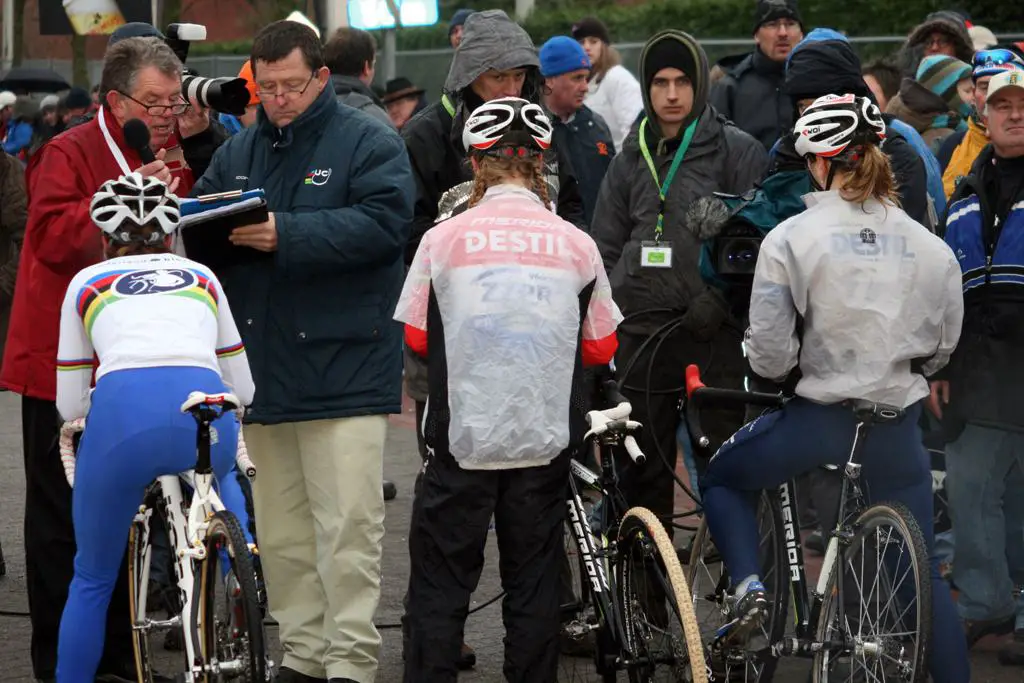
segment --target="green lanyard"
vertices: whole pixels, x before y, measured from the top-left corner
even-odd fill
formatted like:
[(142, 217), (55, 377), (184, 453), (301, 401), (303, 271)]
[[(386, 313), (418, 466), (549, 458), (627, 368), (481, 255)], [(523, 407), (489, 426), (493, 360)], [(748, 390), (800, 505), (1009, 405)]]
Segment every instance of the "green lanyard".
[(663, 183), (659, 183), (658, 172), (650, 153), (646, 142), (645, 131), (648, 121), (646, 116), (642, 121), (639, 128), (639, 143), (642, 154), (649, 168), (659, 192), (659, 208), (655, 230), (655, 241), (660, 242), (663, 232), (664, 213), (666, 204), (666, 196), (669, 188), (691, 142), (698, 120), (696, 119), (686, 128), (681, 142), (674, 156), (672, 163)]
[(451, 101), (447, 94), (442, 94), (441, 103), (443, 107), (452, 118), (456, 117), (455, 116), (455, 109), (454, 105)]

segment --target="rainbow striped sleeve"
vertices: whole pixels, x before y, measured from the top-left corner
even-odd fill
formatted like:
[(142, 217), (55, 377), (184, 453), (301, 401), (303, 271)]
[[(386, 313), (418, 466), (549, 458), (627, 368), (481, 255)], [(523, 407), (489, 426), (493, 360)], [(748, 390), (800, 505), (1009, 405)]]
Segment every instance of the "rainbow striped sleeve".
[(93, 358), (88, 358), (67, 360), (57, 359), (57, 370), (63, 372), (85, 370), (93, 370)]
[(217, 349), (216, 354), (218, 358), (226, 358), (239, 355), (245, 351), (244, 343), (240, 341), (238, 343)]

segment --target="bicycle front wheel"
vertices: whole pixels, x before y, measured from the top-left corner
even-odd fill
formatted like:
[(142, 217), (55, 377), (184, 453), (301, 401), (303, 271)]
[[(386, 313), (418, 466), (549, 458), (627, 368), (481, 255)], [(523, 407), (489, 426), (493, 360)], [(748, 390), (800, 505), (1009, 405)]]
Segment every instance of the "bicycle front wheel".
[(618, 579), (618, 598), (626, 641), (624, 645), (629, 661), (628, 674), (631, 683), (666, 683), (684, 680), (694, 683), (707, 683), (707, 671), (699, 629), (689, 589), (674, 547), (662, 525), (653, 512), (644, 508), (632, 508), (625, 515), (619, 527), (616, 575)]
[(220, 683), (224, 681), (240, 681), (246, 683), (262, 683), (267, 679), (268, 661), (253, 562), (239, 522), (231, 512), (222, 511), (216, 513), (210, 521), (205, 543), (207, 555), (202, 564), (199, 612), (203, 661), (208, 665), (213, 659), (218, 662), (218, 672), (204, 674), (204, 683)]
[(914, 683), (927, 681), (927, 653), (930, 639), (932, 598), (928, 555), (923, 535), (912, 513), (903, 504), (889, 502), (870, 506), (853, 524), (853, 536), (831, 568), (817, 631), (817, 641), (826, 644), (814, 657), (813, 683), (835, 680), (896, 680)]

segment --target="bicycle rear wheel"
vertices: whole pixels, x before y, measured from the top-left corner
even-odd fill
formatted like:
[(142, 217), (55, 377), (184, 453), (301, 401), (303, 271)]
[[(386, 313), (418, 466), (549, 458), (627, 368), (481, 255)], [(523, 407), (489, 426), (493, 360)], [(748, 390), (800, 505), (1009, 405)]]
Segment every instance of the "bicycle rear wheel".
[(144, 581), (143, 572), (146, 551), (149, 546), (145, 531), (145, 526), (136, 520), (131, 526), (128, 547), (128, 569), (130, 617), (132, 624), (132, 637), (134, 658), (138, 683), (153, 683), (153, 674), (150, 660), (149, 631), (137, 628), (137, 621), (146, 617), (138, 611), (140, 596), (147, 594), (149, 581)]
[[(768, 594), (770, 610), (757, 639), (765, 641), (764, 648), (757, 650), (748, 648), (712, 652), (710, 647), (706, 648), (706, 655), (713, 671), (727, 681), (737, 677), (745, 681), (766, 683), (772, 680), (778, 661), (767, 647), (778, 642), (784, 637), (790, 589), (782, 514), (778, 498), (771, 492), (761, 491), (757, 513), (760, 535), (759, 555), (762, 569), (762, 581)], [(731, 619), (732, 597), (728, 592), (730, 588), (730, 578), (710, 535), (706, 522), (703, 518), (693, 540), (688, 569), (695, 610), (700, 625), (703, 641), (709, 645), (713, 642), (718, 630)]]
[(207, 555), (202, 564), (199, 615), (203, 661), (208, 664), (215, 659), (219, 665), (219, 673), (208, 673), (203, 677), (204, 683), (220, 683), (224, 681), (240, 681), (246, 683), (261, 683), (266, 680), (269, 667), (253, 562), (239, 522), (229, 511), (216, 512), (210, 521), (205, 543)]
[(635, 663), (627, 670), (631, 683), (677, 682), (706, 683), (708, 676), (700, 633), (689, 589), (672, 542), (654, 513), (644, 508), (631, 508), (624, 516), (618, 531), (618, 554), (616, 558), (616, 575), (618, 579), (618, 601), (625, 634), (627, 655)]
[[(927, 657), (930, 638), (932, 605), (929, 560), (923, 535), (912, 513), (903, 504), (889, 502), (872, 505), (853, 522), (853, 535), (832, 568), (824, 598), (817, 633), (818, 642), (843, 642), (845, 647), (825, 647), (815, 655), (812, 675), (814, 683), (831, 680), (896, 680), (916, 683), (928, 680)], [(842, 586), (838, 585), (837, 577), (840, 561), (843, 567)], [(844, 623), (839, 620), (840, 596), (842, 600)]]

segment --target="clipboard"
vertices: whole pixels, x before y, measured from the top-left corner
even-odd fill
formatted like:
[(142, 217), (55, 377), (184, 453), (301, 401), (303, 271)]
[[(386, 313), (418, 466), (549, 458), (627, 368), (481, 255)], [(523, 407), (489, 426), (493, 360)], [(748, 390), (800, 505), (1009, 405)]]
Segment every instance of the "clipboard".
[(236, 265), (272, 259), (273, 254), (245, 246), (236, 246), (229, 241), (230, 233), (238, 227), (266, 222), (270, 218), (263, 189), (244, 191), (235, 191), (206, 195), (182, 201), (181, 236), (186, 256), (215, 270), (219, 270)]

